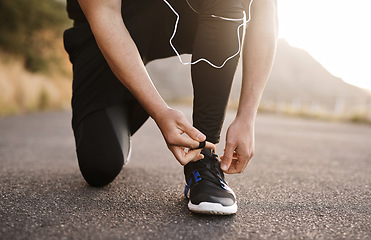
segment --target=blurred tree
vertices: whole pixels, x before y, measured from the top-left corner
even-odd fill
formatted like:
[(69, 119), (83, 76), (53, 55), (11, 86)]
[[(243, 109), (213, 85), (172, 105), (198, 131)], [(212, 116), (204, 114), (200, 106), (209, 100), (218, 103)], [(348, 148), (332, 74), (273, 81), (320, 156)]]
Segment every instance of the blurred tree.
[(69, 22), (65, 9), (65, 2), (54, 0), (0, 0), (0, 50), (25, 57), (25, 67), (31, 71), (39, 71), (48, 70), (48, 63), (56, 59), (53, 47), (57, 39), (61, 37), (64, 29), (68, 26)]

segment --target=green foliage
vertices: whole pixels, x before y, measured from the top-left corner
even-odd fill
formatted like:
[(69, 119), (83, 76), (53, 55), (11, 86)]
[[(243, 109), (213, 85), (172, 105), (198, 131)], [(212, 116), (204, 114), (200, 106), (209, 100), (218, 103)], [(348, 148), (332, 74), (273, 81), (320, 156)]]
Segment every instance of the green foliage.
[(45, 88), (42, 88), (40, 93), (39, 94), (39, 99), (37, 108), (40, 109), (44, 110), (47, 109), (50, 104), (50, 98), (48, 92)]
[(31, 71), (38, 71), (47, 69), (49, 61), (54, 53), (53, 44), (55, 44), (56, 39), (61, 37), (64, 29), (66, 28), (69, 22), (67, 16), (64, 2), (55, 0), (0, 0), (0, 47), (3, 51), (25, 57), (25, 67)]

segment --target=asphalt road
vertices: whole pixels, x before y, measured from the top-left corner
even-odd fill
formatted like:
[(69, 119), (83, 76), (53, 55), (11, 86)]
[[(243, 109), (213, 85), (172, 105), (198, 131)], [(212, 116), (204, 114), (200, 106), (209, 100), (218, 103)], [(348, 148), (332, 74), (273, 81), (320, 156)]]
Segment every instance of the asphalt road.
[[(239, 210), (234, 216), (206, 216), (191, 214), (186, 207), (187, 202), (182, 194), (184, 183), (182, 169), (167, 149), (160, 133), (152, 121), (148, 121), (133, 139), (134, 147), (131, 161), (112, 184), (103, 188), (91, 188), (83, 180), (78, 169), (70, 123), (70, 111), (42, 113), (11, 117), (0, 118), (0, 239), (230, 239), (371, 239), (371, 126), (342, 123), (334, 123), (261, 114), (257, 118), (256, 137), (256, 156), (243, 174), (226, 176), (228, 181), (237, 194)], [(234, 113), (228, 113), (226, 124), (232, 120)], [(190, 117), (190, 108), (179, 107), (185, 111)], [(218, 154), (224, 147), (219, 146)]]

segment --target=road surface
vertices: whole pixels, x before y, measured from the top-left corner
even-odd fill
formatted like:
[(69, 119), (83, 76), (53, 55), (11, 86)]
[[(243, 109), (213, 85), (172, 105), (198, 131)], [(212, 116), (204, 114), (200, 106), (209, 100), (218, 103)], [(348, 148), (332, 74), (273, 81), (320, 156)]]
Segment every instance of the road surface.
[[(243, 174), (227, 176), (227, 181), (237, 194), (239, 210), (234, 216), (205, 216), (192, 214), (188, 211), (183, 193), (184, 182), (182, 168), (167, 149), (160, 133), (153, 121), (149, 120), (133, 139), (134, 145), (132, 159), (112, 184), (103, 188), (92, 188), (85, 183), (80, 175), (74, 150), (74, 142), (70, 125), (70, 111), (61, 111), (0, 118), (0, 239), (231, 239), (371, 239), (371, 126), (293, 118), (264, 114), (258, 116), (256, 130), (256, 156)], [(191, 111), (186, 107), (178, 107), (190, 117)], [(233, 118), (233, 113), (229, 112), (226, 118), (227, 125)], [(223, 146), (219, 145), (218, 154), (222, 152)]]

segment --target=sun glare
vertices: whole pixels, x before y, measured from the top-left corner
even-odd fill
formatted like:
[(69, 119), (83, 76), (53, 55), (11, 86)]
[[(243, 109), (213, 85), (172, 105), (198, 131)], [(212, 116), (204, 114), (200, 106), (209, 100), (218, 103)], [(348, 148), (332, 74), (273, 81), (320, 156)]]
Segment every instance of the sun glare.
[(371, 7), (371, 1), (367, 0), (354, 0), (350, 1), (340, 0), (278, 0), (278, 6), (280, 25), (280, 37), (284, 38), (293, 46), (305, 49), (329, 71), (333, 74), (352, 84), (371, 90), (371, 14), (369, 14)]

